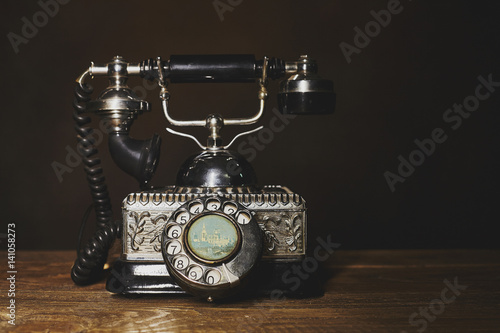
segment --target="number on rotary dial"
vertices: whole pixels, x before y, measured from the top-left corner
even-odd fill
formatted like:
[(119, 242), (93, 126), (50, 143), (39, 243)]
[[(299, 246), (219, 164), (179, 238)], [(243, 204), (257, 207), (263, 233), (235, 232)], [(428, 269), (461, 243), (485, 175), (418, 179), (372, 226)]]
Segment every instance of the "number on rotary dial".
[(226, 214), (230, 215), (234, 214), (237, 210), (237, 206), (235, 204), (231, 203), (228, 203), (224, 205), (223, 212)]
[(167, 232), (167, 236), (170, 238), (178, 238), (180, 235), (182, 230), (180, 226), (176, 225), (169, 227)]
[(182, 249), (181, 243), (175, 240), (170, 242), (167, 245), (167, 250), (166, 248), (167, 254), (174, 255), (180, 253)]
[(203, 269), (199, 266), (193, 266), (189, 268), (188, 272), (187, 276), (188, 274), (189, 279), (194, 280), (198, 280), (202, 277), (203, 271)]
[(177, 214), (175, 220), (177, 223), (184, 224), (187, 222), (190, 216), (189, 213), (184, 211)]
[(203, 210), (203, 204), (198, 202), (194, 202), (189, 208), (189, 211), (193, 214), (198, 214), (202, 212)]
[(189, 259), (185, 256), (181, 255), (181, 256), (176, 257), (173, 262), (174, 266), (177, 270), (182, 270), (186, 268), (189, 264)]
[(221, 280), (221, 274), (218, 270), (212, 269), (213, 270), (209, 270), (206, 275), (205, 278), (206, 283), (211, 285), (216, 284)]
[(219, 209), (221, 205), (220, 201), (216, 199), (208, 199), (206, 203), (208, 211), (209, 210), (214, 211)]
[(251, 216), (246, 212), (240, 212), (237, 217), (237, 222), (241, 224), (248, 224), (250, 222)]

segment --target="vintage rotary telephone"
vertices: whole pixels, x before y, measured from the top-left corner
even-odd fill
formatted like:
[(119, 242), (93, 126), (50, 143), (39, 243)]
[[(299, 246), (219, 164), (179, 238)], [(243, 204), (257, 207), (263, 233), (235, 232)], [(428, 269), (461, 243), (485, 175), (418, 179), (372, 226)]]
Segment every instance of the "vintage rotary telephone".
[[(254, 124), (261, 118), (268, 93), (266, 87), (268, 80), (290, 76), (281, 82), (278, 97), (279, 110), (286, 114), (326, 114), (334, 112), (335, 100), (333, 81), (319, 78), (315, 61), (304, 55), (296, 61), (286, 62), (280, 59), (265, 57), (257, 62), (253, 55), (172, 55), (169, 60), (149, 59), (139, 63), (128, 63), (119, 55), (107, 64), (92, 64), (77, 80), (74, 107), (79, 150), (82, 154), (98, 224), (98, 231), (79, 252), (71, 273), (72, 280), (79, 285), (91, 284), (101, 278), (109, 249), (115, 238), (122, 236), (123, 254), (114, 264), (107, 282), (107, 290), (122, 294), (161, 293), (170, 294), (187, 292), (211, 300), (230, 296), (247, 283), (263, 292), (285, 287), (282, 274), (306, 257), (306, 206), (301, 196), (282, 186), (258, 186), (252, 167), (242, 156), (228, 149), (238, 137), (261, 130), (262, 126), (239, 134), (228, 144), (224, 145), (219, 131), (225, 126)], [(140, 99), (126, 84), (129, 76), (139, 76), (158, 83), (163, 111), (169, 123), (175, 126), (198, 126), (208, 128), (209, 134), (206, 146), (192, 136), (166, 128), (170, 133), (191, 138), (200, 146), (201, 151), (185, 161), (179, 171), (175, 185), (154, 189), (149, 183), (157, 167), (160, 149), (160, 137), (156, 134), (149, 140), (135, 140), (128, 135), (130, 127), (137, 116), (150, 109), (149, 103)], [(251, 82), (256, 80), (259, 85), (259, 110), (253, 117), (226, 119), (217, 114), (209, 114), (205, 120), (175, 120), (169, 113), (169, 93), (166, 83), (217, 82)], [(104, 119), (109, 129), (109, 148), (112, 158), (120, 168), (138, 180), (141, 190), (130, 194), (124, 199), (122, 208), (123, 220), (118, 222), (112, 220), (110, 200), (96, 148), (92, 139), (92, 129), (87, 126), (91, 119), (83, 113), (96, 113)], [(91, 100), (92, 88), (85, 83), (87, 77), (106, 76), (110, 84), (97, 99)], [(303, 293), (303, 288), (294, 292)]]

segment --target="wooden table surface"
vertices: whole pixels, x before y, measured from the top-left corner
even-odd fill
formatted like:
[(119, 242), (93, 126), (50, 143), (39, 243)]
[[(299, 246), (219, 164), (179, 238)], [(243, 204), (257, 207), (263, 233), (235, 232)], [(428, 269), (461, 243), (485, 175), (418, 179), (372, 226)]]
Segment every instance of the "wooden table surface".
[(366, 251), (337, 251), (327, 263), (328, 281), (325, 286), (325, 295), (318, 298), (274, 300), (265, 297), (237, 300), (230, 303), (209, 303), (187, 296), (168, 297), (148, 296), (135, 299), (110, 294), (105, 290), (103, 282), (87, 287), (76, 287), (68, 276), (75, 254), (68, 251), (18, 252), (16, 259), (16, 287), (15, 296), (16, 314), (15, 327), (8, 323), (8, 303), (6, 278), (2, 279), (0, 332), (204, 332), (208, 331), (281, 332), (500, 332), (500, 250), (370, 250)]

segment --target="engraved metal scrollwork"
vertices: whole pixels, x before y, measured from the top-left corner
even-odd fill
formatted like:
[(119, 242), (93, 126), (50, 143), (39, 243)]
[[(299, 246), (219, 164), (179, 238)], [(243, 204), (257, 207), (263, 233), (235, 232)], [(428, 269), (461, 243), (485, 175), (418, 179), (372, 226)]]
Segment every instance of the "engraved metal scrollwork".
[[(290, 217), (285, 213), (281, 213), (280, 216), (275, 217), (267, 215), (263, 216), (263, 223), (259, 224), (264, 233), (266, 245), (268, 251), (273, 251), (280, 243), (278, 234), (284, 236), (285, 243), (288, 245), (288, 251), (293, 252), (297, 250), (297, 240), (302, 236), (302, 232), (300, 230), (302, 222), (300, 218), (300, 214), (294, 214)], [(284, 229), (281, 225), (284, 220), (285, 227)]]
[[(262, 231), (263, 237), (263, 260), (269, 260), (296, 259), (305, 255), (306, 241), (306, 218), (305, 203), (299, 195), (281, 187), (272, 187), (267, 187), (261, 192), (235, 193), (234, 188), (222, 189), (219, 196), (242, 203), (254, 216)], [(161, 193), (161, 202), (154, 202), (159, 192), (151, 192), (147, 197), (141, 192), (128, 197), (124, 207), (123, 216), (127, 223), (124, 236), (124, 256), (127, 260), (150, 261), (164, 262), (161, 251), (161, 239), (168, 218), (177, 211), (184, 202), (207, 195), (206, 189), (190, 187), (179, 188), (171, 187)]]
[(276, 245), (279, 245), (279, 241), (276, 236), (274, 232), (277, 228), (277, 224), (281, 222), (280, 218), (276, 219), (276, 223), (270, 217), (266, 215), (263, 218), (264, 223), (259, 223), (259, 225), (264, 232), (266, 246), (267, 246), (268, 251), (272, 251), (275, 249)]
[(289, 245), (289, 249), (287, 249), (291, 252), (295, 251), (297, 248), (297, 239), (303, 234), (299, 231), (301, 226), (301, 222), (300, 218), (298, 214), (294, 214), (291, 219), (285, 219), (286, 229), (289, 235), (285, 237), (285, 242)]
[[(161, 242), (160, 237), (163, 230), (164, 224), (161, 224), (157, 226), (154, 229), (147, 233), (148, 234), (153, 234), (153, 236), (150, 240), (150, 244), (157, 242), (153, 245), (153, 249), (157, 252), (161, 252)], [(159, 220), (163, 220), (167, 222), (168, 216), (164, 214), (161, 214), (150, 220), (156, 226)]]
[(145, 237), (141, 237), (138, 241), (137, 236), (144, 231), (144, 227), (146, 223), (146, 219), (144, 218), (150, 217), (150, 213), (147, 211), (143, 212), (139, 215), (137, 212), (133, 211), (134, 212), (130, 212), (129, 216), (134, 218), (135, 223), (130, 223), (128, 227), (129, 230), (128, 235), (131, 241), (131, 248), (136, 251), (139, 250), (139, 246), (143, 243)]

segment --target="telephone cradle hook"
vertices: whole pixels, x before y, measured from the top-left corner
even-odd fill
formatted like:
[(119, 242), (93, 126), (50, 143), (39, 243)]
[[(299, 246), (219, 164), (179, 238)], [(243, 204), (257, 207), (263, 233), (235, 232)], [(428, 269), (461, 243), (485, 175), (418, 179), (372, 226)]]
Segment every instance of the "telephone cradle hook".
[[(165, 129), (172, 134), (192, 139), (202, 150), (227, 150), (238, 138), (261, 130), (264, 126), (260, 126), (254, 129), (237, 134), (227, 145), (222, 145), (222, 138), (220, 135), (221, 128), (226, 125), (250, 125), (256, 123), (263, 115), (265, 107), (265, 101), (268, 96), (266, 87), (268, 81), (267, 77), (268, 57), (263, 57), (262, 76), (258, 79), (259, 87), (258, 98), (260, 102), (260, 106), (258, 111), (253, 117), (247, 118), (242, 118), (224, 119), (220, 114), (209, 114), (205, 120), (177, 120), (172, 118), (169, 113), (169, 104), (170, 94), (167, 89), (167, 84), (164, 78), (163, 70), (158, 70), (158, 84), (161, 88), (160, 93), (160, 98), (165, 117), (173, 126), (193, 126), (204, 127), (209, 130), (209, 134), (206, 145), (201, 144), (199, 140), (192, 135), (174, 130), (170, 128)], [(157, 57), (157, 67), (161, 69), (161, 58)]]

